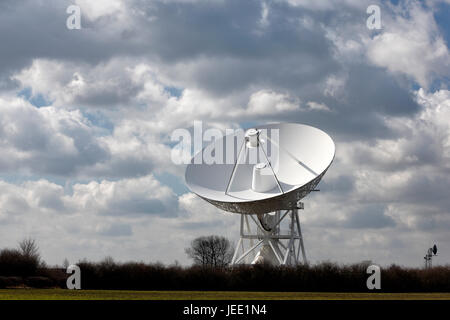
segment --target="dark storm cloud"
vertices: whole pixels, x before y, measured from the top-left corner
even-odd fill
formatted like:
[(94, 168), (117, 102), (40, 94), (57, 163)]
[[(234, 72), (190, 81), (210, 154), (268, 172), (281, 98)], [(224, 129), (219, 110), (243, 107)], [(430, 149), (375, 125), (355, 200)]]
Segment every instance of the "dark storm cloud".
[(346, 228), (362, 228), (377, 229), (389, 227), (394, 227), (396, 224), (394, 220), (390, 217), (385, 214), (385, 206), (381, 204), (372, 204), (363, 206), (359, 209), (353, 211), (347, 215), (345, 220), (339, 224)]
[(273, 59), (277, 56), (286, 57), (287, 49), (297, 55), (303, 53), (308, 55), (313, 54), (324, 58), (329, 52), (329, 44), (325, 39), (320, 29), (312, 30), (301, 26), (299, 20), (306, 16), (307, 12), (291, 7), (285, 3), (270, 2), (270, 14), (267, 21), (267, 29), (261, 21), (262, 2), (256, 0), (248, 1), (231, 0), (222, 2), (216, 1), (198, 3), (192, 2), (183, 3), (156, 1), (136, 1), (134, 6), (145, 11), (147, 18), (153, 18), (148, 26), (147, 32), (151, 36), (150, 41), (154, 44), (159, 44), (151, 51), (159, 55), (161, 59), (173, 62), (203, 56), (236, 57), (254, 59)]
[(144, 176), (151, 173), (155, 169), (155, 165), (147, 158), (140, 158), (135, 155), (130, 155), (126, 157), (115, 156), (117, 157), (111, 157), (106, 160), (101, 162), (104, 167), (89, 169), (85, 170), (87, 171), (86, 175), (94, 175), (98, 177), (122, 178), (125, 177), (139, 177)]
[(87, 16), (82, 14), (82, 30), (69, 30), (66, 26), (66, 21), (69, 16), (66, 12), (67, 7), (74, 2), (67, 0), (60, 1), (54, 0), (37, 2), (32, 0), (22, 0), (3, 3), (0, 12), (0, 42), (2, 46), (0, 53), (0, 90), (17, 86), (17, 82), (11, 81), (10, 76), (14, 73), (30, 65), (33, 59), (41, 58), (94, 65), (106, 61), (115, 56), (125, 54), (132, 54), (137, 50), (133, 47), (141, 48), (140, 53), (145, 52), (146, 43), (141, 41), (139, 45), (134, 44), (126, 35), (126, 28), (117, 33), (107, 34), (116, 21), (110, 21), (110, 26), (104, 26), (105, 21), (90, 22)]
[[(371, 140), (379, 138), (394, 138), (404, 133), (397, 132), (385, 122), (384, 116), (392, 117), (413, 116), (421, 109), (415, 100), (409, 88), (403, 86), (396, 82), (388, 72), (379, 68), (359, 64), (349, 67), (348, 79), (343, 88), (344, 96), (337, 98), (326, 96), (317, 89), (299, 95), (303, 101), (313, 101), (325, 104), (330, 108), (332, 112), (311, 111), (293, 112), (278, 116), (283, 121), (296, 121), (320, 127), (331, 134), (338, 140), (348, 141), (348, 139), (357, 140)], [(271, 120), (269, 114), (266, 120)]]
[[(4, 72), (20, 69), (30, 63), (31, 59), (42, 57), (51, 58), (74, 59), (87, 54), (85, 46), (80, 46), (79, 39), (75, 33), (70, 33), (65, 26), (65, 21), (67, 17), (65, 10), (69, 4), (64, 5), (64, 1), (53, 1), (37, 3), (34, 1), (14, 1), (14, 5), (12, 4), (4, 5), (0, 11), (0, 41), (9, 45), (3, 46), (0, 52), (0, 69)], [(96, 55), (91, 53), (89, 56), (93, 57)], [(104, 54), (100, 54), (96, 56), (99, 58)]]
[[(198, 65), (189, 75), (190, 81), (194, 80), (198, 86), (218, 96), (223, 96), (252, 86), (294, 92), (299, 95), (309, 86), (323, 80), (325, 76), (340, 69), (339, 64), (332, 56), (333, 45), (325, 36), (315, 12), (292, 7), (285, 3), (277, 2), (269, 2), (270, 12), (265, 23), (261, 23), (262, 15), (262, 1), (242, 1), (232, 0), (221, 2), (206, 2), (201, 5), (194, 3), (173, 3), (155, 2), (145, 5), (141, 3), (148, 17), (153, 17), (144, 36), (149, 43), (149, 55), (156, 55), (161, 62), (168, 64), (193, 61), (197, 61)], [(313, 25), (306, 25), (301, 21), (308, 17)]]
[(54, 193), (50, 192), (48, 192), (49, 190), (44, 187), (39, 190), (40, 193), (38, 197), (37, 196), (38, 202), (38, 206), (44, 208), (52, 209), (58, 211), (58, 212), (62, 212), (66, 211), (65, 205), (64, 204), (60, 196)]
[[(326, 29), (341, 26), (364, 25), (366, 14), (363, 10), (344, 4), (337, 10), (315, 10), (302, 7), (293, 7), (286, 3), (275, 1), (268, 1), (268, 15), (263, 22), (261, 1), (229, 1), (194, 3), (193, 2), (139, 1), (129, 2), (130, 23), (122, 26), (118, 20), (108, 16), (92, 20), (82, 11), (83, 30), (68, 30), (65, 25), (68, 1), (51, 1), (38, 4), (31, 1), (4, 4), (0, 16), (0, 41), (9, 44), (0, 53), (0, 69), (5, 74), (19, 70), (36, 58), (46, 58), (77, 63), (82, 62), (98, 66), (114, 57), (127, 56), (159, 62), (162, 69), (170, 69), (180, 63), (193, 63), (194, 67), (184, 73), (182, 69), (175, 69), (186, 86), (197, 87), (218, 98), (246, 91), (250, 92), (268, 88), (299, 98), (301, 105), (313, 101), (327, 105), (332, 112), (310, 111), (295, 111), (259, 117), (259, 121), (296, 121), (321, 127), (339, 141), (398, 137), (399, 133), (387, 126), (384, 117), (413, 116), (419, 109), (407, 85), (396, 81), (388, 71), (360, 62), (343, 62), (335, 55), (336, 45), (326, 36)], [(109, 154), (97, 144), (89, 142), (88, 138), (74, 135), (74, 142), (82, 157), (63, 161), (47, 152), (40, 154), (42, 160), (33, 165), (34, 170), (45, 173), (54, 172), (61, 174), (75, 172), (76, 167), (108, 162), (110, 167), (104, 170), (124, 176), (138, 176), (148, 174), (153, 164), (128, 157), (121, 159), (109, 159)], [(121, 81), (121, 72), (106, 74), (114, 85), (92, 89), (88, 82), (88, 91), (75, 97), (77, 105), (108, 106), (122, 104), (125, 108), (117, 111), (126, 113), (126, 108), (133, 108), (133, 99), (143, 89), (142, 85), (133, 83), (128, 79)], [(31, 122), (21, 134), (10, 138), (22, 151), (33, 147), (37, 152), (44, 149), (46, 136), (37, 131)], [(328, 77), (334, 75), (346, 75), (341, 97), (324, 95), (324, 85)], [(256, 120), (254, 114), (240, 117), (239, 121)], [(221, 120), (235, 120), (224, 111)], [(102, 174), (102, 168), (91, 171)], [(349, 32), (348, 28), (337, 29)], [(112, 34), (108, 30), (118, 31)]]
[(352, 111), (360, 110), (362, 112), (372, 111), (391, 116), (411, 115), (419, 111), (420, 108), (407, 88), (403, 87), (389, 74), (383, 69), (361, 65), (354, 67), (350, 70), (347, 87), (348, 97), (349, 102), (348, 107)]
[(341, 175), (336, 177), (330, 178), (331, 177), (326, 177), (322, 180), (320, 184), (320, 188), (321, 192), (324, 192), (336, 194), (347, 194), (355, 189), (355, 183), (351, 175)]
[(165, 206), (161, 200), (157, 199), (142, 199), (138, 198), (136, 199), (125, 199), (127, 200), (117, 202), (113, 201), (111, 208), (113, 211), (118, 210), (118, 211), (126, 214), (128, 213), (147, 214), (151, 214), (165, 212), (167, 208)]
[[(320, 123), (323, 128), (332, 132), (356, 136), (365, 139), (380, 135), (393, 136), (378, 114), (397, 116), (416, 113), (419, 108), (411, 97), (409, 89), (401, 86), (385, 70), (360, 64), (352, 65), (344, 64), (335, 57), (335, 44), (326, 36), (325, 27), (332, 27), (339, 24), (361, 24), (366, 14), (361, 9), (343, 5), (342, 10), (315, 11), (304, 7), (293, 7), (285, 2), (268, 1), (269, 12), (264, 22), (262, 15), (262, 2), (229, 0), (222, 2), (204, 2), (200, 5), (194, 2), (136, 1), (129, 3), (131, 24), (122, 27), (117, 20), (107, 16), (92, 21), (82, 12), (83, 30), (68, 30), (65, 25), (67, 2), (47, 2), (37, 6), (34, 2), (25, 1), (14, 6), (10, 5), (0, 13), (0, 41), (9, 45), (0, 53), (0, 69), (7, 75), (30, 64), (31, 59), (43, 58), (74, 62), (79, 61), (94, 65), (119, 56), (138, 57), (156, 61), (170, 69), (180, 63), (193, 63), (194, 67), (186, 72), (176, 68), (179, 80), (187, 86), (198, 87), (219, 98), (247, 90), (269, 89), (288, 93), (304, 102), (314, 101), (326, 104), (335, 113), (306, 112), (280, 115), (275, 119), (263, 118), (262, 120), (282, 120), (291, 119), (316, 125)], [(110, 106), (119, 103), (130, 106), (132, 99), (143, 88), (128, 81), (118, 81), (116, 88), (94, 89), (76, 98), (76, 105), (86, 105)], [(344, 101), (323, 95), (323, 85), (329, 76), (343, 73), (348, 75)], [(111, 35), (109, 29), (118, 31)]]
[(129, 105), (132, 103), (132, 99), (143, 89), (142, 86), (137, 85), (133, 85), (129, 82), (124, 81), (123, 83), (118, 83), (118, 87), (114, 88), (108, 88), (101, 90), (97, 90), (90, 92), (86, 95), (76, 98), (76, 103), (82, 106), (86, 105), (104, 107), (109, 107), (114, 106), (118, 104), (125, 105)]
[(122, 223), (114, 223), (110, 225), (102, 228), (98, 232), (100, 235), (114, 237), (131, 236), (133, 233), (131, 225)]
[(449, 194), (450, 186), (450, 182), (447, 175), (431, 173), (423, 169), (418, 169), (405, 183), (399, 190), (392, 190), (397, 197), (399, 199), (410, 204), (421, 205), (427, 205), (430, 209), (435, 208), (438, 213), (440, 208), (442, 213), (450, 214), (450, 199)]
[[(201, 6), (191, 3), (153, 3), (146, 8), (146, 15), (154, 17), (146, 36), (151, 44), (150, 54), (155, 54), (165, 64), (196, 61), (197, 65), (187, 76), (195, 85), (219, 97), (228, 95), (251, 88), (255, 90), (269, 88), (276, 91), (286, 92), (304, 102), (314, 101), (326, 104), (334, 113), (312, 112), (293, 112), (282, 115), (262, 117), (262, 121), (285, 120), (295, 120), (321, 126), (330, 132), (362, 139), (396, 136), (379, 115), (398, 116), (413, 115), (419, 111), (419, 106), (415, 103), (408, 84), (397, 82), (388, 71), (356, 61), (355, 63), (341, 62), (334, 55), (335, 45), (325, 34), (324, 25), (330, 27), (339, 24), (355, 24), (360, 24), (364, 30), (363, 18), (367, 15), (363, 11), (351, 7), (336, 11), (314, 11), (303, 8), (294, 8), (285, 3), (269, 2), (269, 12), (265, 28), (261, 24), (261, 1), (226, 1), (222, 3), (209, 3)], [(328, 77), (336, 74), (346, 74), (347, 80), (344, 87), (344, 98), (325, 97), (323, 85)], [(254, 120), (254, 115), (247, 115), (243, 120)], [(308, 17), (310, 25), (300, 22)]]
[[(319, 23), (311, 27), (303, 26), (299, 19), (314, 14), (305, 10), (296, 9), (281, 3), (271, 3), (267, 27), (261, 26), (261, 1), (236, 1), (205, 2), (200, 5), (193, 3), (175, 3), (158, 1), (130, 3), (131, 7), (137, 12), (145, 11), (146, 17), (136, 13), (130, 17), (134, 22), (129, 26), (123, 27), (115, 20), (100, 19), (89, 22), (87, 15), (83, 14), (83, 30), (68, 30), (65, 25), (67, 17), (65, 10), (70, 3), (66, 1), (51, 1), (37, 5), (31, 1), (23, 1), (6, 7), (0, 14), (0, 42), (9, 44), (0, 53), (0, 69), (6, 74), (19, 70), (30, 64), (32, 59), (43, 58), (96, 64), (115, 56), (139, 56), (154, 58), (166, 64), (207, 59), (212, 59), (211, 63), (201, 64), (190, 77), (201, 87), (218, 95), (225, 95), (235, 90), (242, 89), (251, 85), (298, 90), (310, 83), (316, 83), (326, 75), (339, 69), (338, 62), (331, 58), (332, 43), (326, 39)], [(96, 94), (79, 103), (88, 102), (108, 104), (115, 94)], [(118, 31), (112, 35), (108, 31), (108, 27)], [(132, 96), (136, 93), (131, 90), (128, 95)]]
[[(127, 198), (122, 200), (116, 200), (112, 199), (106, 209), (99, 210), (99, 213), (103, 215), (114, 216), (139, 216), (143, 215), (154, 216), (158, 216), (166, 218), (173, 218), (179, 215), (177, 206), (173, 204), (165, 203), (158, 199), (147, 199), (141, 195), (137, 196), (129, 195), (131, 196)], [(175, 204), (177, 199), (172, 199)]]

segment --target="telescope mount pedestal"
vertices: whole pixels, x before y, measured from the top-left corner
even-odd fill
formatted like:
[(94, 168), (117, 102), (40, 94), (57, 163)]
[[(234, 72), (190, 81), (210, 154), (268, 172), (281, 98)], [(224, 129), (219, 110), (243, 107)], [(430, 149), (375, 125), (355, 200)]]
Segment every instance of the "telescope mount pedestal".
[[(306, 255), (301, 230), (298, 209), (303, 209), (303, 203), (299, 203), (299, 207), (287, 210), (278, 210), (274, 212), (261, 215), (256, 215), (242, 214), (240, 224), (240, 238), (235, 249), (231, 264), (233, 265), (242, 264), (268, 263), (274, 265), (283, 265), (294, 266), (300, 264), (300, 253), (303, 264), (307, 264)], [(282, 227), (287, 227), (287, 229), (282, 229)]]

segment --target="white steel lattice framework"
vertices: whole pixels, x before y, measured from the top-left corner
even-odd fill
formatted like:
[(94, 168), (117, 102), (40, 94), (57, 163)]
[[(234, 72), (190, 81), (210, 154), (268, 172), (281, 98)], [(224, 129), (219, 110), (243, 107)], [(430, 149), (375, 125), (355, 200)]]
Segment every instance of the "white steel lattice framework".
[[(298, 208), (287, 210), (280, 210), (269, 214), (259, 215), (253, 215), (245, 214), (241, 215), (240, 228), (240, 238), (237, 244), (232, 261), (232, 265), (243, 264), (268, 263), (275, 265), (286, 265), (293, 266), (297, 265), (301, 262), (307, 264), (298, 211), (298, 209), (303, 209), (303, 203), (299, 203)], [(287, 229), (283, 229), (282, 226), (287, 226)]]

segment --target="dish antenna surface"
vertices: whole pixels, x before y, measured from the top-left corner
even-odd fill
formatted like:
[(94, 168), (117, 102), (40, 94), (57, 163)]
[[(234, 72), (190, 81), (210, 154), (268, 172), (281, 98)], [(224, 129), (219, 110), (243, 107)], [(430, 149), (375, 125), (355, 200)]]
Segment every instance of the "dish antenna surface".
[(210, 203), (225, 211), (241, 214), (240, 236), (231, 264), (264, 262), (279, 265), (298, 265), (301, 250), (303, 262), (307, 263), (299, 219), (298, 210), (303, 208), (303, 203), (299, 201), (314, 190), (333, 161), (335, 153), (335, 144), (328, 134), (318, 129), (307, 125), (289, 123), (263, 125), (250, 129), (245, 132), (241, 130), (216, 140), (194, 156), (186, 169), (186, 182), (191, 191)]

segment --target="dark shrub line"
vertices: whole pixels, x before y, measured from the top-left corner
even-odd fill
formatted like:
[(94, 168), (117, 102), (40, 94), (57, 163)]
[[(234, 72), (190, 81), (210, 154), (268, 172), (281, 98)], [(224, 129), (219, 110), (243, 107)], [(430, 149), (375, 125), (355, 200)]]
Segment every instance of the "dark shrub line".
[[(94, 263), (85, 261), (78, 264), (81, 269), (82, 289), (163, 290), (210, 290), (261, 291), (297, 291), (350, 292), (368, 292), (366, 282), (369, 275), (365, 272), (367, 265), (360, 264), (348, 265), (341, 265), (330, 263), (323, 263), (312, 266), (282, 267), (274, 267), (266, 265), (240, 266), (232, 268), (207, 268), (195, 266), (185, 268), (177, 266), (164, 266), (160, 264), (129, 263), (117, 264)], [(450, 292), (450, 266), (425, 269), (402, 268), (395, 265), (382, 269), (381, 278), (381, 292)]]
[[(365, 272), (368, 264), (340, 265), (328, 262), (310, 266), (284, 267), (274, 267), (267, 265), (261, 265), (213, 268), (198, 266), (185, 267), (175, 266), (165, 266), (161, 264), (147, 264), (140, 262), (117, 263), (110, 258), (100, 262), (79, 261), (78, 265), (81, 270), (81, 289), (163, 290), (207, 290), (262, 291), (363, 292), (368, 292), (366, 281), (369, 275)], [(37, 254), (31, 254), (26, 250), (5, 249), (0, 251), (0, 288), (21, 287), (47, 288), (56, 287), (65, 288), (68, 275), (63, 268), (47, 268)], [(382, 269), (381, 274), (381, 292), (450, 292), (450, 266), (440, 266), (429, 269), (405, 268), (393, 265)]]

